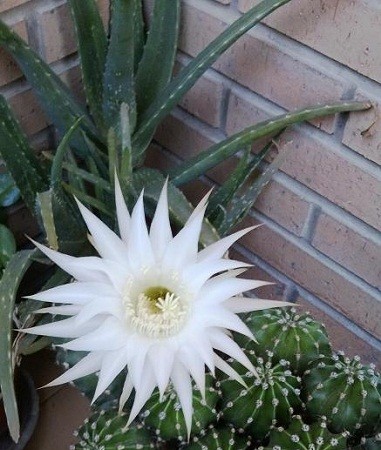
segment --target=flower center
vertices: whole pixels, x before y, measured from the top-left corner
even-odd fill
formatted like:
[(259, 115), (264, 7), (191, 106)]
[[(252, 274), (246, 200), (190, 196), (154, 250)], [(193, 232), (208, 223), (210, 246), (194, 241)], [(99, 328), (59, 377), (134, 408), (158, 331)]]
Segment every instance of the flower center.
[(179, 296), (167, 288), (162, 286), (154, 286), (145, 289), (136, 295), (129, 295), (132, 293), (125, 293), (124, 298), (124, 302), (127, 320), (139, 332), (153, 338), (168, 337), (178, 333), (185, 321), (188, 310), (188, 305), (186, 301), (182, 301)]

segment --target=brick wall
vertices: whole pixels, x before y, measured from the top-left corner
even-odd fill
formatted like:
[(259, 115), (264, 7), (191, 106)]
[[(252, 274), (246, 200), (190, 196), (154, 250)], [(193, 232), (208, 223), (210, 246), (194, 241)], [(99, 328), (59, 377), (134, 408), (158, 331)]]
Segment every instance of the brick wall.
[[(155, 156), (151, 156), (152, 163), (166, 167), (178, 159), (194, 154), (226, 136), (274, 114), (312, 104), (344, 99), (367, 98), (376, 106), (369, 112), (326, 119), (294, 128), (282, 136), (278, 147), (289, 149), (289, 155), (281, 170), (262, 194), (247, 221), (266, 224), (242, 241), (236, 250), (241, 257), (254, 263), (253, 275), (275, 281), (277, 285), (261, 289), (262, 296), (296, 301), (326, 323), (335, 346), (351, 354), (360, 353), (366, 361), (381, 364), (381, 170), (381, 123), (379, 118), (381, 99), (381, 68), (380, 43), (381, 8), (377, 0), (337, 1), (294, 0), (238, 41), (196, 85), (176, 110), (160, 127), (156, 136)], [(0, 15), (40, 53), (76, 92), (81, 95), (80, 76), (70, 15), (64, 0), (3, 0), (0, 4)], [(244, 11), (256, 4), (259, 0), (183, 0), (183, 8), (178, 67), (184, 65), (221, 31)], [(52, 146), (48, 124), (27, 84), (11, 60), (1, 53), (0, 92), (8, 98), (36, 148)], [(208, 178), (184, 188), (191, 196), (199, 195), (212, 183), (220, 183), (234, 162), (233, 157), (221, 168), (210, 171)], [(107, 0), (99, 0), (105, 12)]]
[[(381, 99), (381, 70), (380, 43), (381, 7), (377, 1), (361, 1), (351, 2), (308, 0), (294, 0), (244, 36), (223, 56), (186, 97), (177, 111), (161, 125), (156, 142), (165, 149), (166, 164), (198, 152), (224, 137), (275, 114), (313, 104), (345, 99), (364, 98), (371, 99), (375, 106), (371, 111), (354, 115), (343, 115), (296, 127), (283, 135), (279, 143), (280, 149), (288, 147), (290, 154), (279, 172), (260, 197), (247, 222), (265, 225), (243, 239), (237, 249), (241, 256), (257, 265), (254, 275), (275, 281), (276, 287), (263, 289), (263, 295), (295, 301), (325, 322), (336, 348), (342, 348), (350, 354), (361, 354), (364, 360), (381, 363), (381, 169), (381, 124), (378, 105)], [(184, 65), (240, 14), (260, 2), (256, 0), (184, 0), (178, 63)], [(225, 167), (211, 171), (204, 184), (221, 182), (231, 161), (227, 161)], [(191, 193), (203, 187), (193, 185), (186, 190)]]

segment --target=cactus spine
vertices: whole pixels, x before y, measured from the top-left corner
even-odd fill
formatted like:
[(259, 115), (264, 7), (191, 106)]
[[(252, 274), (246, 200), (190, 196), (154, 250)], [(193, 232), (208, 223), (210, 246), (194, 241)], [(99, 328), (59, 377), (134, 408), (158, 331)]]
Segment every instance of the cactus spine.
[(181, 446), (181, 450), (245, 450), (250, 447), (251, 443), (250, 437), (244, 435), (238, 430), (228, 425), (215, 427), (211, 424), (207, 429), (201, 432), (199, 436), (195, 436), (189, 444), (185, 443)]

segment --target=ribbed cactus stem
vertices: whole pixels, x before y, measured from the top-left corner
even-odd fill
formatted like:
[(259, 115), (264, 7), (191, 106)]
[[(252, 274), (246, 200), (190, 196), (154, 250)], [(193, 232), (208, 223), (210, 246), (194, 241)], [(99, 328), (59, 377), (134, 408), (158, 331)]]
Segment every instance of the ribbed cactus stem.
[(242, 377), (247, 386), (246, 388), (233, 379), (225, 379), (220, 382), (223, 395), (222, 410), (224, 420), (236, 427), (244, 429), (258, 442), (265, 438), (272, 426), (277, 425), (288, 425), (294, 412), (302, 407), (302, 403), (299, 397), (301, 379), (293, 375), (289, 368), (289, 362), (282, 360), (276, 364), (272, 363), (271, 359), (256, 358), (253, 350), (244, 350), (257, 370), (258, 378), (252, 373), (242, 369), (237, 363), (233, 363), (233, 367)]
[(180, 448), (183, 450), (245, 450), (251, 447), (251, 438), (248, 436), (243, 434), (242, 430), (238, 430), (232, 426), (224, 425), (220, 425), (216, 427), (214, 425), (210, 425), (207, 429), (203, 430), (199, 435), (192, 438), (190, 443), (183, 443)]
[[(289, 308), (277, 308), (256, 312), (251, 314), (246, 317), (246, 323), (256, 338), (258, 343), (253, 343), (251, 347), (259, 356), (265, 356), (270, 351), (272, 354), (272, 359), (276, 362), (284, 359), (290, 362), (292, 370), (300, 375), (307, 369), (309, 362), (316, 359), (323, 355), (331, 355), (332, 353), (328, 337), (323, 325), (312, 318), (308, 313), (302, 314), (294, 307)], [(240, 345), (246, 340), (237, 336), (237, 341)]]
[(362, 365), (358, 356), (350, 360), (341, 353), (332, 357), (325, 357), (314, 362), (306, 373), (303, 380), (307, 411), (314, 418), (325, 415), (330, 429), (334, 432), (349, 431), (353, 437), (371, 435), (378, 431), (381, 421), (381, 378), (373, 365), (367, 366)]

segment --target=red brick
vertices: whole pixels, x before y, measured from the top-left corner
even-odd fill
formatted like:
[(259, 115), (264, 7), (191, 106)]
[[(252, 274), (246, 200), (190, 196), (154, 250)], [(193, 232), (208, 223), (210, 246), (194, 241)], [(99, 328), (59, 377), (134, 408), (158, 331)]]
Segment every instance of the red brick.
[[(367, 0), (345, 1), (327, 1), (293, 0), (264, 20), (267, 24), (339, 62), (379, 82), (381, 81), (381, 35), (379, 31), (381, 27), (380, 5), (377, 1), (371, 2)], [(259, 2), (259, 0), (239, 0), (242, 11)]]
[[(1, 63), (0, 70), (0, 86), (4, 85), (13, 81), (21, 77), (22, 74), (17, 65), (9, 54), (4, 50), (0, 48), (0, 59)], [(27, 33), (26, 24), (24, 20), (15, 24), (12, 28), (21, 38), (27, 41)], [(1, 5), (0, 8), (1, 11)]]
[[(342, 156), (335, 152), (334, 148), (329, 146), (329, 142), (320, 140), (312, 134), (300, 132), (291, 129), (282, 135), (278, 143), (280, 150), (285, 147), (292, 148), (281, 168), (284, 172), (322, 195), (333, 202), (377, 229), (381, 229), (381, 180), (359, 168)], [(233, 95), (229, 103), (227, 126), (228, 133), (231, 134), (240, 130), (246, 126), (255, 123), (262, 114), (267, 115), (254, 104), (246, 99)]]
[(255, 208), (262, 213), (290, 231), (299, 236), (301, 235), (305, 221), (306, 221), (310, 206), (308, 202), (302, 199), (296, 194), (273, 180), (266, 187), (259, 196), (255, 204)]
[[(207, 74), (201, 78), (183, 98), (180, 103), (181, 108), (182, 107), (193, 115), (212, 126), (217, 127), (220, 125), (221, 112), (224, 93), (224, 87), (221, 81), (211, 74)], [(178, 72), (181, 67), (180, 65), (177, 69)]]
[(298, 297), (295, 304), (300, 305), (301, 312), (310, 312), (313, 318), (321, 322), (326, 326), (326, 330), (328, 334), (334, 350), (336, 351), (343, 350), (347, 356), (352, 358), (358, 354), (361, 358), (362, 363), (367, 364), (371, 363), (376, 364), (378, 368), (381, 368), (381, 353), (368, 344), (367, 342), (361, 339), (327, 314), (313, 305), (309, 302), (301, 297)]
[(82, 75), (81, 70), (79, 66), (75, 66), (60, 74), (60, 77), (65, 84), (69, 87), (70, 91), (79, 102), (85, 103), (85, 96), (83, 87), (82, 82)]
[(372, 100), (373, 108), (367, 111), (351, 114), (346, 124), (343, 139), (343, 143), (362, 155), (367, 158), (381, 165), (381, 107), (380, 100), (372, 98), (372, 96), (365, 92), (359, 91), (356, 96)]
[[(275, 268), (285, 274), (297, 283), (345, 315), (353, 321), (377, 337), (381, 337), (381, 303), (380, 299), (372, 296), (357, 285), (353, 284), (350, 279), (326, 266), (312, 255), (297, 246), (266, 226), (262, 226), (253, 233), (242, 238), (241, 243)], [(244, 226), (258, 223), (252, 219), (246, 219)]]
[(23, 130), (29, 136), (34, 134), (44, 129), (48, 124), (46, 117), (41, 110), (37, 100), (32, 91), (30, 90), (17, 94), (10, 99), (9, 103), (18, 119)]
[(12, 9), (29, 1), (30, 0), (2, 0), (0, 4), (0, 13), (5, 11), (8, 10)]
[(70, 11), (68, 5), (65, 4), (44, 12), (39, 15), (38, 22), (43, 37), (45, 61), (49, 63), (59, 60), (73, 53), (77, 50), (74, 27)]
[[(266, 39), (263, 35), (254, 28), (233, 45), (214, 65), (216, 69), (241, 84), (288, 109), (298, 109), (312, 104), (336, 101), (341, 98), (345, 90), (343, 80), (333, 78), (320, 72), (319, 68), (310, 66), (310, 62), (306, 63), (300, 60), (300, 55), (286, 53), (276, 46), (274, 42)], [(200, 9), (185, 4), (180, 41), (179, 45), (180, 49), (193, 56), (199, 53), (209, 42), (226, 28), (226, 22), (230, 22), (235, 18), (227, 13), (223, 14), (217, 7), (214, 11), (213, 5), (200, 4)], [(320, 122), (323, 129), (329, 132), (333, 131), (334, 119), (330, 118)]]
[(375, 287), (381, 289), (381, 237), (378, 243), (367, 238), (349, 228), (343, 224), (324, 214), (319, 217), (317, 224), (314, 237), (312, 242), (313, 246), (362, 278)]

